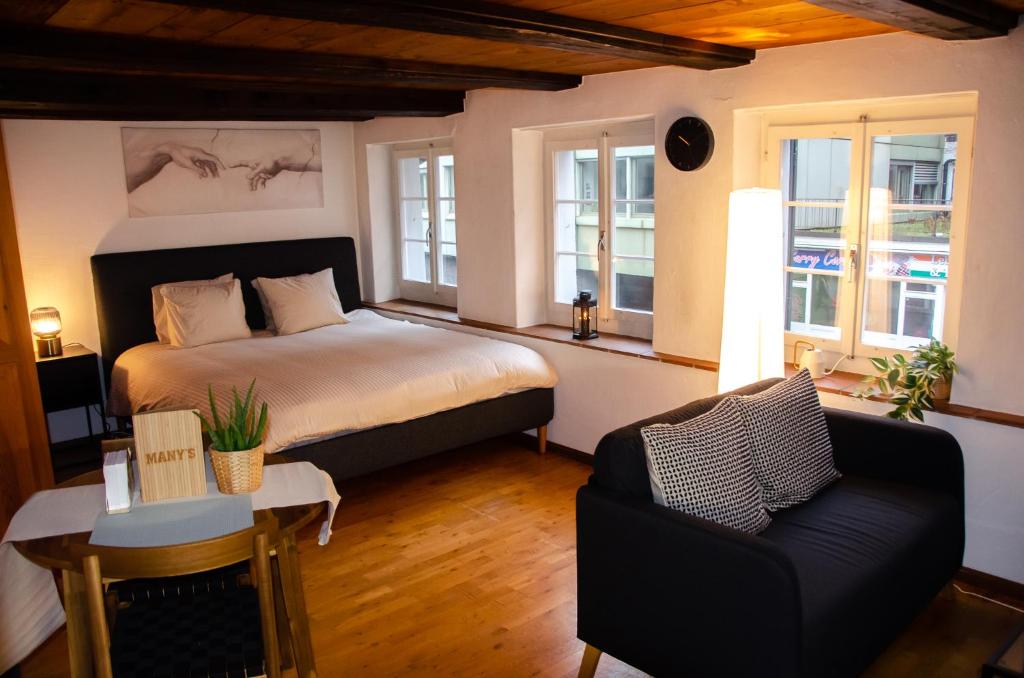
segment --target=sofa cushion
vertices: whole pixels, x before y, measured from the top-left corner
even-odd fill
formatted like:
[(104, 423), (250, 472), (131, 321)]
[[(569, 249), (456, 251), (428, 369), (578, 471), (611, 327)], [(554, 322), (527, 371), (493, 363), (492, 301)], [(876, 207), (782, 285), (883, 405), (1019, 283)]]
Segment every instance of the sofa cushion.
[(839, 477), (835, 464), (828, 429), (813, 380), (806, 368), (793, 377), (756, 394), (735, 397), (749, 438), (757, 476), (762, 488), (763, 501), (768, 510), (775, 511), (804, 502)]
[(605, 435), (596, 448), (594, 462), (594, 473), (590, 481), (622, 497), (650, 501), (652, 497), (643, 441), (640, 431), (643, 427), (658, 423), (677, 424), (709, 411), (727, 396), (753, 394), (782, 381), (778, 379), (770, 379), (746, 386), (731, 392), (691, 402), (683, 406), (648, 418), (617, 429)]
[(642, 429), (654, 503), (746, 532), (758, 533), (771, 522), (763, 506), (747, 435), (735, 399), (726, 399), (710, 411), (679, 424), (653, 424)]
[(806, 675), (823, 676), (858, 675), (911, 620), (958, 570), (961, 560), (959, 541), (948, 536), (957, 532), (962, 517), (955, 497), (927, 490), (854, 476), (846, 476), (804, 504), (772, 514), (773, 522), (760, 536), (779, 546), (791, 560), (797, 572), (804, 616)]

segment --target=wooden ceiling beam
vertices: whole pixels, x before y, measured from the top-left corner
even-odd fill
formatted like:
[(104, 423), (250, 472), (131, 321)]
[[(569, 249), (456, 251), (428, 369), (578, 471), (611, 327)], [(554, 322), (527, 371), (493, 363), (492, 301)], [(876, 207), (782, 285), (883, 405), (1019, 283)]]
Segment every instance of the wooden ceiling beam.
[(41, 24), (45, 22), (66, 4), (69, 0), (0, 0), (0, 21), (7, 21), (26, 24)]
[(463, 111), (464, 91), (385, 88), (354, 88), (334, 87), (317, 90), (298, 90), (286, 83), (272, 83), (260, 91), (238, 81), (205, 81), (201, 83), (188, 83), (178, 79), (4, 70), (0, 74), (0, 117), (25, 118), (120, 120), (263, 120), (330, 121), (365, 120), (379, 116), (440, 117)]
[(208, 9), (216, 9), (295, 19), (400, 29), (425, 33), (466, 37), (602, 56), (697, 68), (707, 70), (745, 65), (753, 60), (755, 52), (751, 50), (555, 14), (473, 0), (347, 0), (343, 2), (327, 2), (323, 0), (166, 0), (171, 4)]
[(581, 77), (574, 75), (471, 66), (439, 64), (419, 61), (216, 46), (166, 40), (55, 29), (33, 29), (22, 26), (0, 25), (0, 63), (5, 68), (192, 78), (230, 79), (235, 78), (256, 81), (304, 82), (338, 85), (417, 87), (463, 90), (490, 87), (554, 91), (572, 88), (580, 85)]
[(948, 40), (977, 39), (1004, 36), (1018, 25), (1018, 14), (987, 0), (808, 0), (812, 4), (852, 16), (873, 21), (915, 33)]

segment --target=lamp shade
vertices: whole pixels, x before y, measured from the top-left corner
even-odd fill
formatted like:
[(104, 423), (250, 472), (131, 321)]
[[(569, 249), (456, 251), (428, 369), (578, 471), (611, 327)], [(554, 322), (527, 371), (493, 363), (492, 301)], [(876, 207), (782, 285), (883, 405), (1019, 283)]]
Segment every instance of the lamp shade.
[(40, 357), (47, 358), (62, 355), (62, 347), (59, 335), (62, 329), (60, 314), (55, 307), (41, 307), (31, 310), (30, 315), (30, 321), (32, 332), (36, 337), (37, 351)]
[(762, 379), (784, 375), (784, 252), (781, 191), (772, 189), (752, 188), (733, 191), (730, 196), (724, 305), (719, 375), (719, 392), (725, 392)]
[(61, 331), (62, 327), (59, 311), (53, 307), (42, 307), (31, 310), (30, 314), (30, 319), (32, 331), (34, 335), (40, 338), (52, 338), (58, 336)]

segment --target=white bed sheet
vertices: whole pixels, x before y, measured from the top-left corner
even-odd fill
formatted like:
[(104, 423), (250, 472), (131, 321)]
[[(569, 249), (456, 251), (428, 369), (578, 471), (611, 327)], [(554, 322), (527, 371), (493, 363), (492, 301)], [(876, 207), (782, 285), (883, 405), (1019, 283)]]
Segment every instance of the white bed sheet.
[(357, 430), (406, 421), (526, 389), (555, 386), (558, 377), (539, 354), (523, 346), (474, 335), (386, 318), (364, 308), (346, 314), (351, 322), (281, 337), (262, 333), (249, 338), (183, 349), (155, 343), (137, 346), (123, 353), (114, 364), (109, 407), (112, 414), (125, 416), (138, 411), (174, 407), (196, 407), (208, 415), (207, 384), (212, 384), (220, 406), (227, 407), (232, 385), (242, 393), (254, 377), (258, 399), (268, 402), (269, 422), (265, 451), (276, 452), (294, 445)]

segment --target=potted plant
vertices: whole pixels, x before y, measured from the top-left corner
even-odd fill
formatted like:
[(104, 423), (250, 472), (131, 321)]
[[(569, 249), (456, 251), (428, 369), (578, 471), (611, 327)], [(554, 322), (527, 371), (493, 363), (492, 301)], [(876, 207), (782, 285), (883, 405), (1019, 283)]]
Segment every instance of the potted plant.
[(860, 398), (882, 395), (897, 407), (886, 415), (895, 419), (924, 421), (924, 409), (934, 409), (935, 401), (948, 400), (952, 378), (958, 370), (954, 352), (933, 337), (928, 344), (917, 347), (909, 360), (900, 353), (896, 353), (891, 360), (887, 358), (871, 358), (872, 365), (878, 370), (878, 374), (866, 377), (864, 381), (867, 387), (855, 394)]
[(267, 403), (262, 404), (257, 415), (253, 396), (255, 379), (251, 383), (243, 401), (236, 388), (232, 388), (232, 401), (230, 409), (222, 420), (218, 411), (212, 387), (208, 386), (211, 421), (199, 414), (203, 427), (210, 437), (209, 454), (219, 490), (226, 494), (238, 494), (256, 491), (261, 486), (264, 449), (263, 445), (267, 422)]
[(947, 346), (936, 339), (932, 338), (928, 344), (918, 347), (914, 354), (914, 363), (920, 363), (921, 374), (932, 379), (932, 399), (938, 401), (948, 401), (950, 397), (953, 375), (959, 371), (955, 358), (955, 353)]

